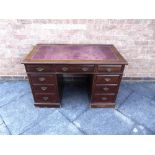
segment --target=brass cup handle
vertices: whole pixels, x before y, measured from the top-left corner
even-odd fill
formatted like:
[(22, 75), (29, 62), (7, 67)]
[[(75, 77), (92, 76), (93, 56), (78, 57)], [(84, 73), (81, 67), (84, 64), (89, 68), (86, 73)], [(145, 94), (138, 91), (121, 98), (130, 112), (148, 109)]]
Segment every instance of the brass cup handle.
[(108, 100), (107, 99), (107, 97), (102, 97), (101, 99), (104, 101)]
[(40, 77), (39, 80), (40, 81), (42, 82), (46, 80), (45, 79), (44, 77)]
[(49, 99), (46, 95), (44, 98), (43, 96), (43, 100), (46, 101)]
[(105, 81), (108, 82), (112, 79), (110, 78), (105, 78)]
[(106, 72), (111, 72), (113, 70), (110, 68), (105, 69), (108, 71)]
[(105, 87), (101, 89), (105, 90), (103, 91), (108, 91), (109, 89), (110, 88)]
[(63, 67), (62, 69), (63, 71), (67, 71), (69, 69), (67, 67)]
[(41, 90), (45, 91), (46, 89), (47, 91), (47, 87), (41, 87)]
[(83, 67), (82, 70), (83, 71), (88, 71), (88, 68), (87, 67)]
[(40, 67), (36, 68), (36, 70), (40, 72), (44, 70), (44, 68)]

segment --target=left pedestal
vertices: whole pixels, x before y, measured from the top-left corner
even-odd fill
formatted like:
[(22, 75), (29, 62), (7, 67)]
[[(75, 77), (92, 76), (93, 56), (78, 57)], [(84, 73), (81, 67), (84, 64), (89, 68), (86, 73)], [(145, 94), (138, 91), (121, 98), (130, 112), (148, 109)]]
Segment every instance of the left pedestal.
[[(55, 74), (51, 74), (47, 72), (27, 72), (28, 77), (32, 92), (33, 96), (35, 102), (34, 105), (40, 107), (60, 107), (60, 98), (58, 76)], [(29, 70), (25, 65), (27, 71)]]

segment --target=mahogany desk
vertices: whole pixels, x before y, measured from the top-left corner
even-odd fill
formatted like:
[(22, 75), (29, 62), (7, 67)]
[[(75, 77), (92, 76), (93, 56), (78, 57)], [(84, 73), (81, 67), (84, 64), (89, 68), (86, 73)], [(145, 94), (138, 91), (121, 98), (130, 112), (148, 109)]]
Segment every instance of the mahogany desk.
[(102, 108), (107, 107), (115, 107), (115, 103), (124, 68), (127, 62), (119, 53), (116, 48), (112, 45), (92, 44), (37, 44), (22, 62), (25, 66), (25, 67), (31, 87), (35, 103), (35, 106), (46, 107), (60, 107), (61, 98), (62, 94), (62, 74), (87, 74), (91, 76), (90, 89), (90, 107), (98, 107)]

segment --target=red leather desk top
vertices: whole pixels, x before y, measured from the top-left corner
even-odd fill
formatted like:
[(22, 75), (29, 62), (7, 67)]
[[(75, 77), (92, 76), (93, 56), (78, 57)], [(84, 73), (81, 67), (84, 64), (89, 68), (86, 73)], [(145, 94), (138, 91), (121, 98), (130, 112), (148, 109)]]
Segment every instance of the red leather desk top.
[(125, 61), (122, 56), (121, 56), (113, 45), (92, 44), (91, 44), (37, 44), (33, 49), (31, 53), (27, 56), (23, 62), (23, 63), (36, 62), (42, 62), (47, 63), (45, 62), (52, 63), (52, 62), (55, 63), (76, 62), (88, 63), (90, 62), (94, 63), (103, 62), (103, 63), (109, 61), (114, 62)]

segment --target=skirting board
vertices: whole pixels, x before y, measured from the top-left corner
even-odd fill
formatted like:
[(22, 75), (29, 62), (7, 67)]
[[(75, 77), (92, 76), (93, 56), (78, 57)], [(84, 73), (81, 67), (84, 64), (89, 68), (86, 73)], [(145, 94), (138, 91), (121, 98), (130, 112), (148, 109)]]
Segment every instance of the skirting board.
[[(129, 81), (144, 82), (155, 82), (155, 76), (154, 78), (150, 77), (123, 77), (122, 80), (125, 81)], [(0, 76), (0, 80), (5, 80), (3, 81), (12, 80), (27, 80), (27, 76)], [(75, 77), (73, 76), (64, 76), (64, 80), (67, 81), (74, 81), (75, 79)], [(78, 76), (77, 78), (76, 76), (76, 80), (78, 77), (78, 80), (83, 80), (84, 76)]]

